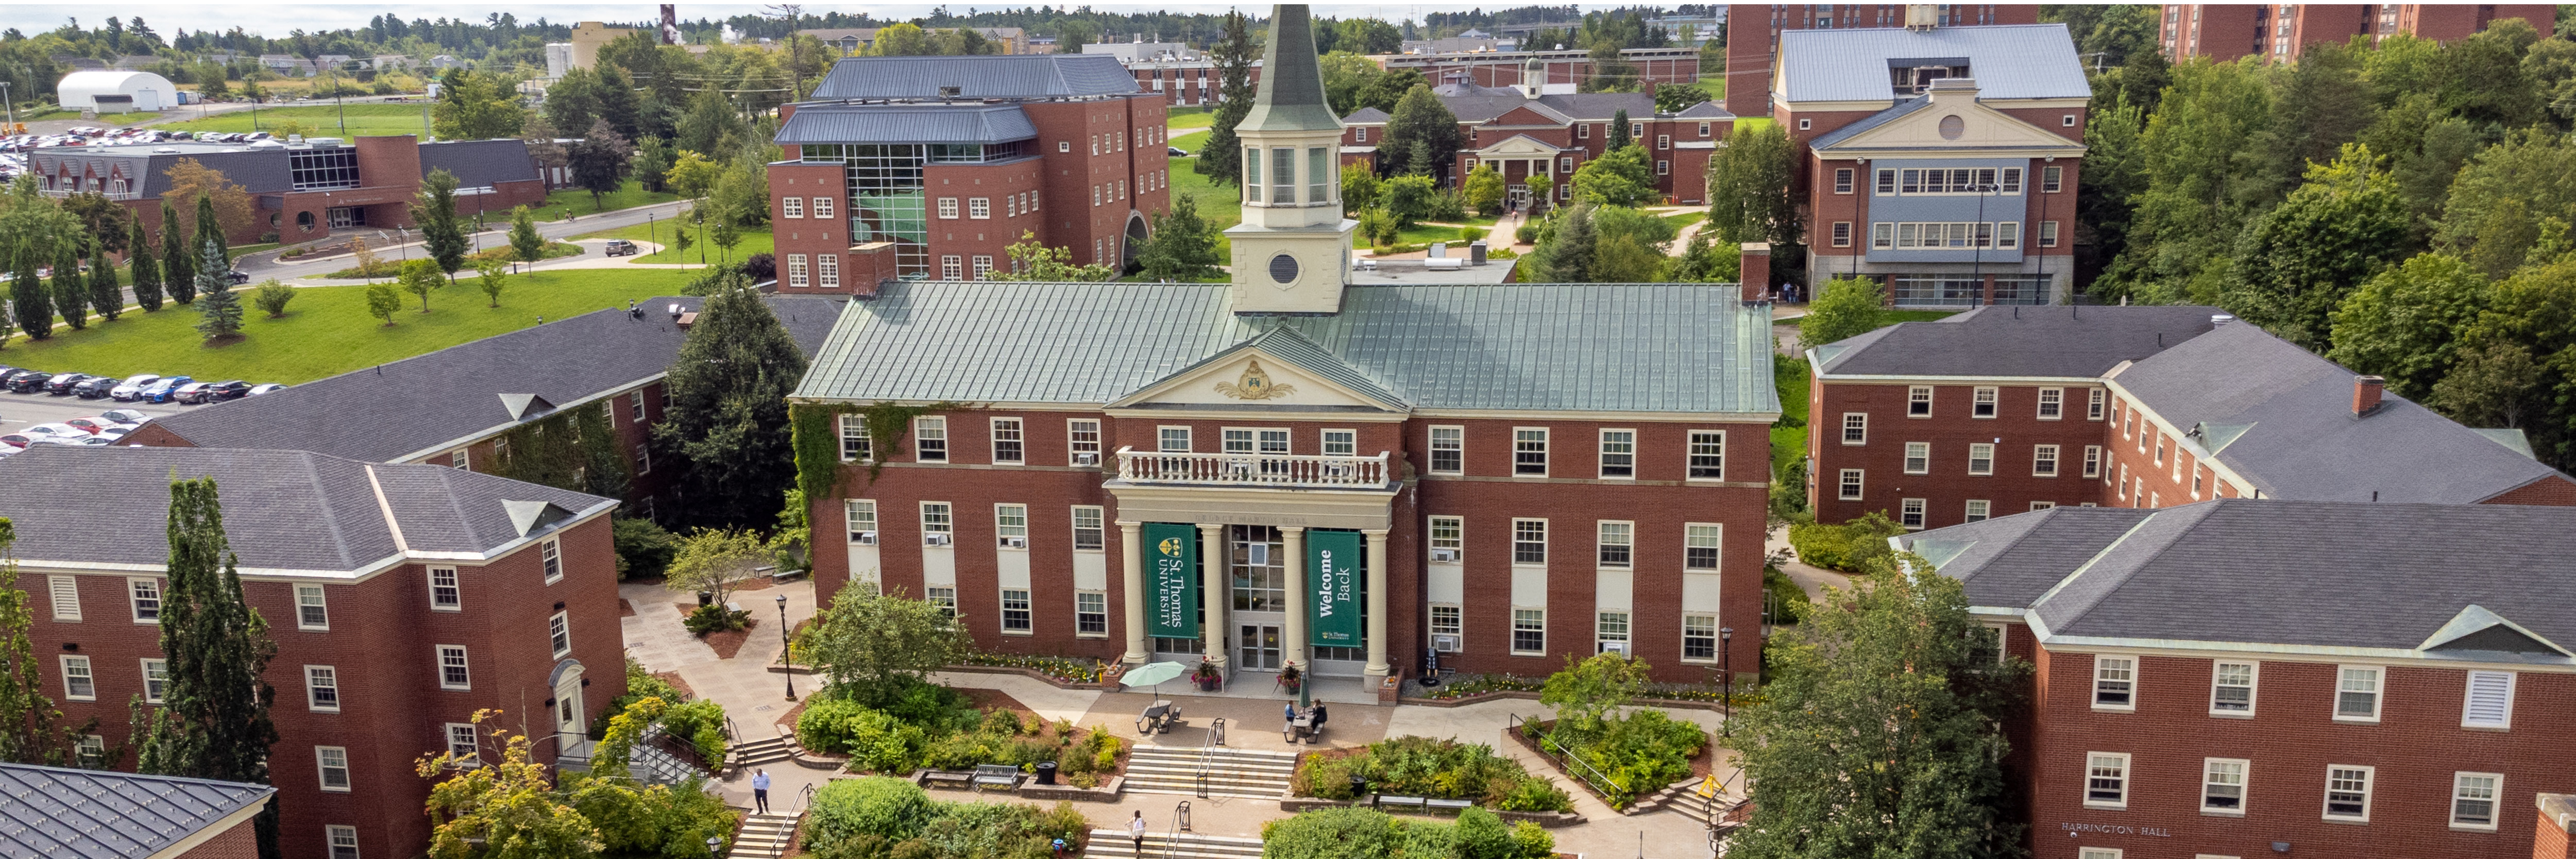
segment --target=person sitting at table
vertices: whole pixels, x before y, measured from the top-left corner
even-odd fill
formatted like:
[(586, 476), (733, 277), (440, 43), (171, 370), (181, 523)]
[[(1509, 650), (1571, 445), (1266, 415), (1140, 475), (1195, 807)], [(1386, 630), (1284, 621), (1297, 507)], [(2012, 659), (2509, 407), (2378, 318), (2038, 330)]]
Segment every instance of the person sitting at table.
[(1327, 720), (1328, 714), (1325, 703), (1318, 700), (1310, 710), (1311, 722), (1309, 730), (1311, 734), (1319, 735)]

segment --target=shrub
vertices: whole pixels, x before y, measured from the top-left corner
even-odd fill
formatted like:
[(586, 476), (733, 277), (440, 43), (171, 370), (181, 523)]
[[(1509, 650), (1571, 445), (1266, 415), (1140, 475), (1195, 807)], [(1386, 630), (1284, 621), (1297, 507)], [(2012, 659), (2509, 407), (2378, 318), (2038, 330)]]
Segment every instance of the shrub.
[(1560, 722), (1555, 737), (1607, 777), (1610, 804), (1616, 809), (1638, 798), (1690, 775), (1690, 761), (1708, 745), (1707, 732), (1694, 722), (1672, 720), (1664, 710), (1639, 709), (1622, 718), (1602, 720), (1596, 728), (1581, 728)]
[(1467, 215), (1467, 206), (1464, 196), (1455, 189), (1434, 193), (1426, 203), (1425, 220), (1452, 222), (1465, 219)]
[(617, 568), (620, 579), (637, 576), (649, 577), (662, 575), (677, 553), (679, 544), (676, 536), (649, 519), (615, 518), (612, 523), (613, 540), (617, 559)]
[(1514, 231), (1515, 244), (1535, 244), (1539, 236), (1539, 226), (1534, 223), (1524, 223)]
[(1809, 522), (1791, 524), (1789, 541), (1801, 561), (1817, 567), (1848, 572), (1857, 571), (1868, 558), (1891, 552), (1885, 538), (1905, 533), (1903, 527), (1888, 519), (1883, 512), (1873, 511), (1860, 517), (1838, 525)]
[(1519, 859), (1553, 859), (1555, 853), (1553, 835), (1535, 822), (1522, 821), (1513, 828), (1512, 836)]
[(688, 740), (694, 744), (710, 763), (722, 760), (726, 746), (723, 736), (725, 713), (721, 704), (707, 699), (677, 704), (678, 698), (670, 698), (675, 703), (658, 721), (670, 735)]
[(1307, 812), (1265, 824), (1263, 831), (1263, 859), (1343, 859), (1347, 857), (1376, 857), (1394, 855), (1399, 842), (1398, 822), (1385, 813), (1370, 809), (1337, 808)]
[(655, 676), (631, 655), (625, 658), (626, 686), (627, 692), (612, 699), (608, 706), (590, 728), (589, 735), (592, 740), (603, 739), (610, 720), (627, 709), (635, 701), (647, 697), (657, 697), (666, 702), (679, 703), (689, 698), (667, 682)]
[(809, 808), (804, 843), (808, 850), (828, 849), (840, 846), (858, 836), (873, 835), (894, 842), (918, 836), (937, 810), (924, 789), (905, 779), (881, 776), (831, 781), (815, 795)]
[(1515, 859), (1519, 847), (1514, 842), (1509, 828), (1494, 814), (1481, 808), (1469, 808), (1461, 812), (1452, 828), (1457, 854), (1464, 859)]
[(1571, 798), (1544, 777), (1531, 775), (1515, 761), (1496, 755), (1490, 746), (1418, 737), (1399, 737), (1373, 744), (1350, 756), (1338, 758), (1310, 754), (1292, 778), (1292, 794), (1339, 800), (1355, 799), (1348, 777), (1355, 774), (1367, 780), (1374, 792), (1448, 799), (1463, 799), (1516, 811), (1571, 811)]
[(743, 629), (749, 620), (749, 611), (729, 611), (721, 605), (707, 605), (693, 610), (684, 621), (685, 627), (693, 634), (702, 636), (715, 631)]
[(777, 276), (777, 265), (773, 254), (764, 252), (749, 255), (740, 266), (742, 272), (756, 282), (774, 280)]
[(1488, 234), (1488, 229), (1468, 226), (1458, 228), (1458, 240), (1462, 242), (1471, 242), (1485, 238)]
[(295, 297), (296, 289), (272, 279), (261, 284), (254, 293), (253, 303), (271, 318), (282, 318), (285, 314), (287, 305)]

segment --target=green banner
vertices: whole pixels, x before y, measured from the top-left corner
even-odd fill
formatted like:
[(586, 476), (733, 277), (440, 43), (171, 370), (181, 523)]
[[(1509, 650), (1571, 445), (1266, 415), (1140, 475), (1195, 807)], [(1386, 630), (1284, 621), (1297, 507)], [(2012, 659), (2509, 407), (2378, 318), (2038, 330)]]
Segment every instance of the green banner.
[(1147, 523), (1141, 528), (1146, 581), (1150, 603), (1149, 634), (1154, 637), (1191, 639), (1201, 635), (1198, 617), (1201, 600), (1198, 573), (1198, 529), (1190, 524)]
[(1310, 530), (1306, 535), (1310, 592), (1308, 600), (1310, 644), (1317, 646), (1356, 647), (1362, 643), (1362, 610), (1360, 598), (1362, 558), (1362, 536), (1359, 532)]

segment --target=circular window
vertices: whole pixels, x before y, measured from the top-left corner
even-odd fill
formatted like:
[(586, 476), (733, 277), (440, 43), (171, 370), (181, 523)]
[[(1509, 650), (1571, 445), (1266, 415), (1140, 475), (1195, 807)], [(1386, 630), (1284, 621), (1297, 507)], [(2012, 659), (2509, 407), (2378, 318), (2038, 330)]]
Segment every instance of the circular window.
[(297, 213), (297, 225), (300, 230), (310, 230), (314, 228), (315, 220), (313, 213), (309, 211), (305, 211)]
[(1281, 253), (1273, 257), (1269, 264), (1269, 274), (1277, 283), (1286, 284), (1293, 282), (1298, 276), (1300, 268), (1296, 260), (1289, 254)]
[(1940, 136), (1945, 139), (1954, 140), (1962, 136), (1964, 132), (1964, 121), (1959, 115), (1944, 116), (1939, 122), (1938, 129)]

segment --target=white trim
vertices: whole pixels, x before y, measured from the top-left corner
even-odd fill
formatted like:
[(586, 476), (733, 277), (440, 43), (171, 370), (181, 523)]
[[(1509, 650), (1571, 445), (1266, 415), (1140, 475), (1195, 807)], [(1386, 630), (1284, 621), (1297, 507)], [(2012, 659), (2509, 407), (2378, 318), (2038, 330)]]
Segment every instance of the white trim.
[[(2340, 664), (2336, 666), (2329, 704), (2332, 721), (2354, 723), (2379, 723), (2382, 718), (2387, 690), (2386, 670), (2384, 666), (2370, 665)], [(2366, 716), (2348, 715), (2343, 712), (2344, 676), (2347, 671), (2368, 671), (2370, 676), (2371, 713)]]
[[(2199, 779), (2199, 790), (2198, 809), (2201, 814), (2211, 816), (2244, 817), (2249, 799), (2251, 759), (2234, 758), (2204, 757)], [(2211, 807), (2209, 803), (2212, 769), (2219, 765), (2233, 765), (2235, 780), (2232, 785), (2236, 790), (2236, 807), (2232, 809)]]
[[(351, 793), (354, 786), (354, 771), (346, 746), (325, 746), (315, 745), (318, 790), (329, 793)], [(330, 784), (330, 771), (335, 768), (328, 763), (329, 757), (328, 752), (338, 751), (339, 762), (336, 768), (340, 774), (342, 785), (335, 787)]]
[[(2325, 790), (2321, 792), (2321, 818), (2330, 822), (2369, 823), (2372, 802), (2376, 787), (2375, 766), (2334, 764), (2330, 763), (2327, 767)], [(2360, 773), (2361, 779), (2361, 813), (2357, 816), (2331, 814), (2333, 782), (2339, 771)]]
[[(2088, 704), (2093, 711), (2135, 712), (2138, 697), (2141, 659), (2135, 656), (2120, 654), (2094, 654), (2088, 689)], [(2125, 672), (2125, 678), (2106, 681), (2126, 684), (2125, 689), (2105, 690), (2103, 674), (2106, 668)], [(2105, 703), (2102, 698), (2107, 690), (2126, 698), (2121, 702)], [(2126, 666), (2106, 665), (2106, 661), (2125, 662)]]
[[(2095, 809), (2127, 809), (2133, 790), (2134, 767), (2131, 754), (2122, 752), (2089, 751), (2085, 756), (2084, 771), (2081, 778), (2083, 807)], [(2115, 759), (2117, 763), (2117, 774), (2119, 798), (2115, 799), (2095, 799), (2093, 781), (2097, 764)]]
[[(2258, 712), (2261, 662), (2253, 660), (2212, 659), (2209, 706), (2208, 715), (2219, 718), (2250, 719)], [(2247, 667), (2245, 710), (2222, 709), (2219, 705), (2217, 694), (2221, 687), (2218, 682), (2220, 665), (2242, 665)]]
[[(2478, 832), (2494, 832), (2499, 830), (2499, 821), (2503, 814), (2503, 807), (2505, 775), (2497, 772), (2455, 771), (2445, 814), (2449, 830)], [(2483, 787), (2488, 794), (2483, 799), (2488, 805), (2487, 822), (2483, 824), (2461, 822), (2459, 816), (2462, 782), (2471, 778), (2492, 780)]]

